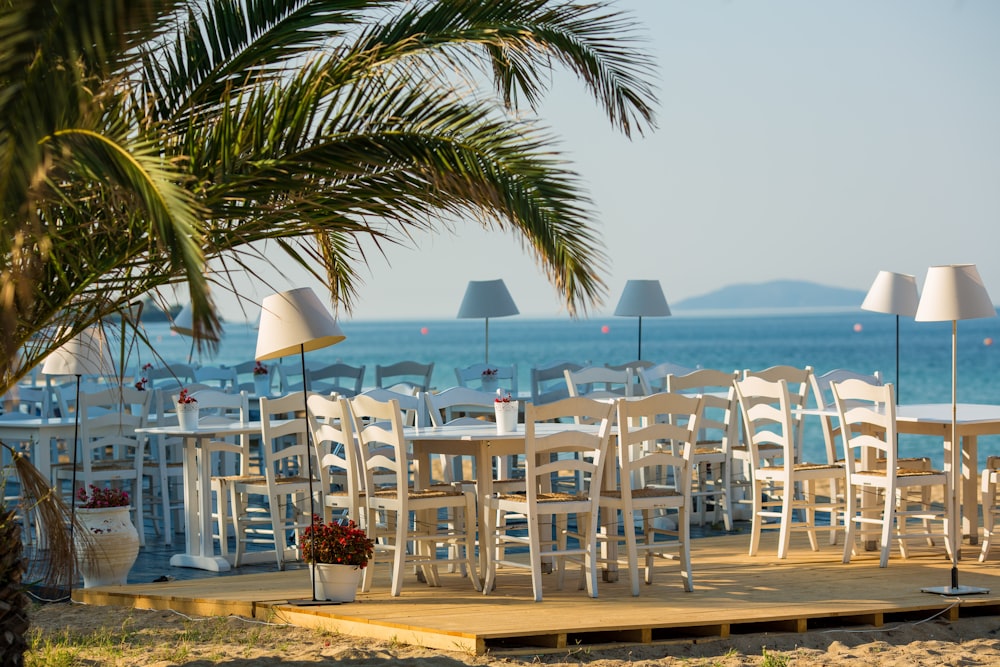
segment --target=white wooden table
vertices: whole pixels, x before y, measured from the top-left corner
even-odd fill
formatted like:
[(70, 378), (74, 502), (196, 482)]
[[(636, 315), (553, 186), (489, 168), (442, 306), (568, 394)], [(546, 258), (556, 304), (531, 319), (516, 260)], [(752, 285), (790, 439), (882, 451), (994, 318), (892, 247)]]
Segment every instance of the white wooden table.
[[(171, 566), (196, 568), (217, 572), (226, 572), (232, 567), (226, 558), (215, 553), (213, 537), (211, 486), (211, 456), (204, 451), (204, 444), (212, 440), (261, 433), (261, 421), (233, 422), (225, 424), (215, 423), (208, 425), (200, 425), (194, 429), (184, 429), (178, 425), (140, 428), (135, 432), (152, 436), (181, 437), (184, 441), (183, 451), (185, 524), (186, 528), (185, 552), (173, 555), (170, 560)], [(225, 498), (218, 502), (226, 502)]]
[[(423, 488), (430, 483), (431, 458), (432, 454), (441, 454), (473, 457), (478, 494), (477, 503), (477, 526), (480, 531), (486, 524), (485, 519), (486, 503), (482, 500), (493, 494), (493, 476), (492, 461), (493, 457), (525, 454), (525, 439), (524, 424), (518, 424), (514, 432), (499, 434), (495, 423), (485, 421), (483, 426), (463, 424), (432, 427), (406, 427), (403, 434), (413, 447), (413, 457), (416, 464), (415, 481), (417, 488)], [(547, 435), (563, 431), (567, 425), (555, 423), (542, 423), (535, 426), (537, 435)], [(488, 555), (482, 546), (485, 542), (480, 538), (479, 573), (485, 573), (488, 562)], [(616, 462), (616, 457), (609, 455), (607, 460)], [(580, 426), (572, 424), (573, 430), (580, 430)], [(599, 426), (593, 425), (595, 433)]]

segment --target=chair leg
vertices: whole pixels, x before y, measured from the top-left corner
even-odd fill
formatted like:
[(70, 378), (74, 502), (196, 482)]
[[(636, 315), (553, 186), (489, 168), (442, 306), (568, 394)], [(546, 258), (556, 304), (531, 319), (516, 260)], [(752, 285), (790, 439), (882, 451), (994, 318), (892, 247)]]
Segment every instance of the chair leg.
[(497, 529), (499, 509), (494, 511), (488, 508), (484, 513), (486, 525), (480, 535), (480, 549), (486, 549), (486, 570), (483, 574), (483, 581), (482, 594), (487, 595), (494, 589), (496, 573), (497, 561), (500, 556), (496, 533)]
[(542, 602), (542, 579), (541, 556), (541, 546), (539, 532), (539, 524), (537, 512), (529, 512), (528, 517), (529, 551), (529, 555), (531, 562), (531, 570), (532, 584), (534, 600), (537, 602)]
[(997, 472), (986, 468), (981, 475), (981, 500), (983, 520), (983, 536), (981, 550), (978, 558), (979, 562), (985, 562), (989, 555), (995, 525), (996, 509), (996, 498)]
[(762, 504), (762, 489), (758, 480), (754, 479), (751, 489), (753, 495), (752, 502), (752, 520), (751, 537), (749, 551), (749, 556), (755, 556), (758, 550), (760, 541), (763, 520), (761, 513), (763, 509)]
[(391, 580), (391, 597), (398, 597), (401, 592), (403, 578), (407, 544), (407, 530), (408, 518), (396, 515), (396, 523), (394, 551)]
[(845, 483), (845, 501), (846, 505), (844, 517), (844, 527), (845, 531), (844, 546), (842, 562), (846, 564), (850, 563), (854, 550), (856, 539), (855, 533), (857, 524), (856, 515), (857, 511), (856, 502), (857, 504), (856, 489), (849, 483)]
[(693, 592), (693, 578), (691, 565), (690, 548), (690, 523), (688, 507), (683, 506), (678, 509), (678, 530), (679, 550), (679, 556), (683, 586), (686, 592)]
[(785, 559), (789, 550), (792, 518), (792, 507), (794, 496), (794, 490), (787, 485), (782, 491), (782, 500), (780, 521), (779, 534), (778, 559)]
[[(633, 596), (639, 596), (638, 559), (638, 554), (634, 512), (629, 512), (623, 515), (627, 559)], [(644, 530), (649, 531), (652, 525), (648, 522), (653, 519), (647, 511), (644, 515)], [(651, 562), (645, 569), (645, 584), (651, 584)], [(615, 539), (616, 535), (611, 535), (610, 539)]]

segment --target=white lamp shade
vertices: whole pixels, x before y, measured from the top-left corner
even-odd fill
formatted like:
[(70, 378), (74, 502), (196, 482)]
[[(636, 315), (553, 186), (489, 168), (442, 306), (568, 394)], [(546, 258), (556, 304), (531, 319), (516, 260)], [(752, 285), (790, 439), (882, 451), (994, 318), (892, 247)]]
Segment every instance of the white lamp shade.
[(483, 281), (469, 281), (458, 312), (457, 318), (491, 318), (518, 315), (519, 311), (502, 279)]
[(266, 297), (262, 304), (255, 359), (260, 360), (274, 359), (298, 353), (311, 351), (341, 342), (346, 338), (334, 319), (311, 288), (298, 288)]
[(937, 266), (929, 267), (915, 318), (918, 321), (952, 321), (990, 317), (996, 316), (996, 310), (974, 264)]
[(649, 317), (670, 316), (671, 312), (668, 305), (661, 286), (659, 280), (628, 280), (614, 312), (615, 316)]
[(113, 369), (112, 359), (102, 331), (97, 327), (89, 327), (80, 333), (48, 356), (43, 365), (41, 373), (51, 375), (98, 375), (110, 373)]
[[(195, 336), (193, 317), (193, 310), (190, 302), (181, 310), (173, 321), (170, 327), (171, 331), (186, 336)], [(202, 337), (209, 340), (217, 341), (218, 337), (214, 335), (207, 335), (203, 334)]]
[(912, 317), (916, 314), (918, 305), (918, 294), (915, 276), (887, 271), (879, 272), (871, 286), (861, 306), (862, 310)]

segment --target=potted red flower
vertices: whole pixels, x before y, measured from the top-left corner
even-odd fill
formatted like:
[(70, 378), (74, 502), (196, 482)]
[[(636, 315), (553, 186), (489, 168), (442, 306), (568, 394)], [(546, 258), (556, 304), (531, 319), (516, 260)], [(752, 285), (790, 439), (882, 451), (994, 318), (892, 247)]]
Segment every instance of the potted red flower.
[(199, 408), (197, 404), (197, 399), (191, 395), (188, 389), (183, 388), (178, 395), (176, 405), (176, 412), (180, 427), (185, 430), (193, 430), (197, 428), (199, 415)]
[(498, 434), (512, 433), (516, 431), (518, 419), (519, 405), (517, 400), (513, 400), (510, 393), (502, 389), (497, 389), (497, 397), (494, 403), (497, 428)]
[(82, 487), (78, 489), (76, 497), (77, 505), (75, 513), (81, 528), (73, 534), (78, 566), (83, 577), (85, 589), (96, 586), (119, 585), (127, 584), (127, 576), (138, 555), (139, 545), (138, 533), (130, 517), (130, 496), (124, 489), (97, 487), (91, 483), (89, 493)]
[(343, 524), (334, 521), (323, 523), (319, 516), (314, 515), (312, 525), (305, 529), (300, 547), (301, 555), (314, 571), (312, 579), (315, 583), (315, 595), (317, 599), (345, 602), (354, 601), (362, 570), (374, 554), (374, 542), (353, 521)]

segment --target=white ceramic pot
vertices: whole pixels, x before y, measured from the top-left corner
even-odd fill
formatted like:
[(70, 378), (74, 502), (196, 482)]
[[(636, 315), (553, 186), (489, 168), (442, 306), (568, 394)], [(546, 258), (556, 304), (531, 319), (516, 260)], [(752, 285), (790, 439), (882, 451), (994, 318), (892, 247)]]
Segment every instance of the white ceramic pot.
[(498, 388), (498, 381), (495, 376), (491, 376), (483, 375), (481, 382), (481, 390), (485, 392), (492, 393), (496, 392)]
[(198, 425), (199, 413), (199, 407), (197, 403), (176, 403), (176, 413), (178, 417), (179, 426), (183, 429), (188, 430), (196, 429)]
[(76, 533), (75, 543), (77, 563), (84, 580), (84, 588), (113, 585), (123, 585), (127, 583), (127, 576), (138, 555), (139, 547), (138, 533), (130, 518), (131, 507), (111, 507), (107, 508), (77, 508), (75, 512), (85, 534)]
[(497, 429), (498, 434), (512, 433), (516, 431), (518, 420), (518, 401), (505, 402), (499, 401), (494, 403)]
[(254, 379), (255, 395), (265, 397), (270, 396), (270, 375), (254, 375)]
[(362, 568), (352, 565), (318, 563), (309, 565), (314, 569), (315, 599), (339, 602), (353, 602), (361, 579)]

